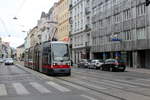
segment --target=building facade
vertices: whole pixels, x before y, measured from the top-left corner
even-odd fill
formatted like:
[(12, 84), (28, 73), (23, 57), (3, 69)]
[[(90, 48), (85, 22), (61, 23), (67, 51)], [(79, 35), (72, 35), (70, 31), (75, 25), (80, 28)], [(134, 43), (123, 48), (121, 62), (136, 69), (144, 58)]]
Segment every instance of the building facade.
[(57, 28), (58, 32), (57, 30), (57, 37), (59, 41), (64, 41), (68, 42), (69, 40), (69, 0), (59, 0), (59, 1), (56, 8), (57, 10), (56, 9), (57, 13), (57, 17), (59, 17), (57, 19), (58, 23)]
[(38, 33), (38, 27), (36, 26), (30, 31), (29, 35), (30, 33), (30, 47), (31, 47), (35, 46), (38, 42), (37, 31)]
[(16, 52), (17, 60), (20, 61), (18, 60), (23, 60), (24, 56), (24, 52), (25, 48), (23, 43), (22, 45), (21, 45), (16, 48)]
[(149, 36), (150, 28), (150, 13), (149, 15), (150, 10), (149, 7), (145, 6), (145, 0), (92, 0), (92, 41), (92, 50), (93, 58), (98, 58), (102, 59), (111, 58), (120, 58), (125, 60), (126, 61), (128, 66), (137, 68), (139, 67), (146, 68), (150, 68), (150, 61), (149, 63), (150, 55), (150, 34)]
[(90, 59), (91, 57), (91, 47), (90, 49), (91, 43), (91, 1), (93, 0), (69, 0), (71, 1), (70, 4), (69, 8), (70, 10), (70, 42), (72, 45), (72, 57), (73, 61), (75, 64), (79, 62), (82, 59)]

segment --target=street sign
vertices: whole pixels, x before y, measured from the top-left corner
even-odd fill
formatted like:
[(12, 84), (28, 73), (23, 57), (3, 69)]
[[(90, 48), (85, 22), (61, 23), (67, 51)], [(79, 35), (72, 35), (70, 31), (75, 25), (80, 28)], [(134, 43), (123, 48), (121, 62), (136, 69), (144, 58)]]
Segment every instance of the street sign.
[(122, 41), (122, 39), (116, 38), (112, 38), (111, 41)]
[(121, 55), (121, 53), (120, 52), (116, 52), (115, 55), (116, 57), (120, 57)]

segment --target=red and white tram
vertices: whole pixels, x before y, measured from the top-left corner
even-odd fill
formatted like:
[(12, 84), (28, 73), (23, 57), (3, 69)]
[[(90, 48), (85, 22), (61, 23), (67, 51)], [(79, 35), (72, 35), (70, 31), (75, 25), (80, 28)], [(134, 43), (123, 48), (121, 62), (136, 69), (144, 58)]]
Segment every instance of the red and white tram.
[(25, 58), (24, 63), (25, 67), (28, 67), (34, 70), (44, 73), (52, 75), (57, 74), (62, 74), (71, 75), (71, 64), (70, 53), (69, 44), (64, 42), (53, 41), (51, 42), (46, 42), (39, 45), (37, 45), (34, 47), (32, 47), (25, 51)]

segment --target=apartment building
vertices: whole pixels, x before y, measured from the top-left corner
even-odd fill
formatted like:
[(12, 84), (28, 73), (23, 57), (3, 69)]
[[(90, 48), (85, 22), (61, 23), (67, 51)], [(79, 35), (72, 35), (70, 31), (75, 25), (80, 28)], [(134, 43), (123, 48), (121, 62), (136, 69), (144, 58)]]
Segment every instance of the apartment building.
[(106, 59), (107, 58), (119, 58), (124, 59), (127, 63), (128, 66), (137, 68), (139, 67), (146, 68), (150, 68), (150, 60), (149, 62), (150, 56), (150, 34), (149, 36), (150, 28), (150, 7), (145, 6), (145, 0), (92, 0), (92, 49), (92, 53), (94, 58)]
[(90, 49), (91, 43), (91, 1), (93, 0), (70, 0), (70, 4), (69, 8), (70, 12), (70, 42), (72, 45), (72, 58), (74, 63), (78, 63), (81, 59), (90, 59), (91, 57), (91, 47)]
[(59, 41), (63, 41), (68, 42), (69, 40), (69, 0), (59, 0), (59, 1), (56, 8), (57, 10), (56, 9), (57, 13), (57, 19), (58, 23), (57, 28), (57, 37)]

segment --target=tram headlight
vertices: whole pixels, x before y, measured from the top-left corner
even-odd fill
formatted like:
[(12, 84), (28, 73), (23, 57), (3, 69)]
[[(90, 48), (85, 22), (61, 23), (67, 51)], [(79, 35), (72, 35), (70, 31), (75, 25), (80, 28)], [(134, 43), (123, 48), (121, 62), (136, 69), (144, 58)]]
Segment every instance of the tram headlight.
[(53, 63), (54, 66), (59, 64), (57, 64), (57, 63)]
[(65, 64), (70, 66), (72, 64), (69, 63), (67, 63)]

